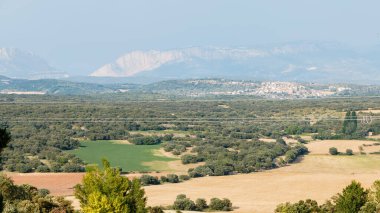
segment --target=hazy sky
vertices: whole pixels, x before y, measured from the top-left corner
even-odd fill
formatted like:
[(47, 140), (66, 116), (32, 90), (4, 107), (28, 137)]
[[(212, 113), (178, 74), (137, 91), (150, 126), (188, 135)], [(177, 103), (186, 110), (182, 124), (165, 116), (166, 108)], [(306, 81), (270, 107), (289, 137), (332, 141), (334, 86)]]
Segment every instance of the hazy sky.
[(101, 65), (112, 61), (122, 54), (132, 50), (141, 49), (167, 49), (194, 46), (252, 46), (271, 43), (278, 43), (303, 40), (310, 41), (336, 41), (358, 46), (364, 45), (369, 46), (380, 43), (380, 1), (376, 0), (357, 1), (351, 0), (197, 0), (137, 0), (133, 1), (121, 0), (0, 0), (0, 47), (16, 47), (33, 51), (45, 58), (54, 65), (70, 72), (80, 71), (90, 73)]

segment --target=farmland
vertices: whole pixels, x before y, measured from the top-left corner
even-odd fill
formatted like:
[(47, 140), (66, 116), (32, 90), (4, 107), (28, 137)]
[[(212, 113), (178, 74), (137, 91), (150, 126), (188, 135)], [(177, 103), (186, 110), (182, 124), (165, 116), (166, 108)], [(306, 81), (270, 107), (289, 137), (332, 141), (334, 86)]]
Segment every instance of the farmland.
[[(131, 178), (141, 177), (141, 172), (159, 178), (169, 174), (186, 175), (191, 179), (175, 183), (159, 182), (160, 185), (145, 186), (149, 205), (161, 205), (166, 206), (172, 204), (178, 194), (185, 194), (192, 199), (201, 198), (225, 197), (230, 199), (236, 208), (235, 212), (270, 212), (280, 203), (309, 198), (322, 202), (337, 193), (353, 179), (357, 180), (368, 186), (380, 176), (380, 149), (378, 138), (380, 134), (379, 122), (376, 114), (365, 110), (377, 107), (380, 99), (348, 99), (288, 100), (277, 101), (271, 100), (145, 101), (109, 103), (101, 101), (87, 102), (85, 96), (82, 101), (65, 102), (45, 101), (29, 103), (23, 102), (6, 102), (2, 104), (1, 117), (6, 121), (13, 138), (2, 154), (2, 168), (17, 184), (29, 183), (40, 188), (47, 188), (55, 195), (73, 196), (73, 185), (80, 183), (87, 165), (100, 164), (103, 158), (107, 159), (112, 166), (120, 168)], [(328, 153), (331, 147), (337, 148), (339, 153), (333, 156)], [(371, 122), (361, 122), (362, 117), (374, 116)], [(353, 155), (346, 155), (347, 148), (353, 151)], [(355, 118), (350, 116), (356, 111)]]
[[(217, 197), (229, 197), (237, 208), (234, 212), (256, 212), (261, 213), (272, 212), (276, 205), (282, 202), (290, 201), (294, 202), (304, 198), (310, 198), (322, 202), (334, 195), (338, 192), (352, 180), (357, 180), (361, 182), (366, 186), (370, 186), (372, 182), (380, 177), (380, 155), (361, 154), (356, 154), (352, 156), (332, 156), (328, 154), (328, 149), (319, 147), (330, 147), (339, 144), (341, 149), (354, 148), (363, 144), (371, 145), (377, 142), (371, 141), (331, 140), (327, 141), (313, 141), (307, 145), (311, 153), (300, 159), (298, 163), (288, 166), (268, 171), (249, 174), (243, 174), (230, 176), (197, 178), (181, 183), (145, 187), (148, 198), (148, 204), (153, 205), (168, 205), (172, 203), (177, 195), (183, 193), (194, 199), (200, 197), (206, 198)], [(55, 195), (72, 195), (72, 187), (80, 181), (83, 174), (70, 174), (66, 173), (58, 174), (40, 174), (10, 174), (17, 183), (29, 183), (52, 190)], [(368, 152), (375, 148), (380, 150), (380, 146), (366, 146), (363, 150)], [(132, 178), (138, 176), (138, 174), (126, 175)], [(162, 175), (152, 173), (150, 175)]]
[[(101, 159), (106, 159), (116, 167), (122, 168), (123, 171), (155, 171), (170, 170), (167, 163), (176, 159), (157, 155), (157, 151), (160, 147), (160, 145), (140, 145), (140, 146), (128, 144), (124, 144), (119, 141), (109, 140), (111, 141), (82, 141), (80, 147), (77, 149), (69, 151), (70, 153), (74, 154), (89, 164), (94, 164), (101, 165)], [(159, 167), (148, 166), (153, 162), (160, 165)]]

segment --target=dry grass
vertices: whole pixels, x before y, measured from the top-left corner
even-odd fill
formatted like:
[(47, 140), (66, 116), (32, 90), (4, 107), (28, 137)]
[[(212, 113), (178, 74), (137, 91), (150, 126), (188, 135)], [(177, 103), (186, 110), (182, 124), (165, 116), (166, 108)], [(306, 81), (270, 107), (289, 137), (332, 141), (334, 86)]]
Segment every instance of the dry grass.
[(259, 141), (270, 143), (272, 142), (276, 142), (276, 139), (268, 138), (260, 138)]
[(367, 110), (362, 110), (358, 112), (360, 113), (364, 113), (368, 114), (371, 113), (376, 114), (380, 114), (380, 109), (374, 109), (370, 108)]
[[(151, 205), (170, 205), (175, 199), (176, 195), (183, 193), (194, 199), (201, 197), (208, 199), (215, 197), (226, 197), (232, 200), (234, 206), (239, 207), (234, 212), (273, 212), (274, 208), (280, 203), (289, 201), (293, 202), (303, 199), (310, 198), (322, 202), (339, 192), (353, 180), (357, 180), (363, 183), (367, 187), (380, 177), (380, 156), (370, 155), (342, 156), (329, 156), (324, 148), (319, 148), (319, 146), (330, 147), (341, 141), (318, 141), (308, 145), (311, 153), (298, 163), (285, 167), (264, 172), (242, 175), (215, 177), (210, 177), (195, 179), (179, 184), (170, 184), (146, 187), (146, 191), (149, 198), (148, 203)], [(371, 143), (366, 141), (343, 141), (344, 149), (349, 148), (353, 149), (364, 142)]]
[[(374, 143), (370, 141), (319, 141), (313, 142), (307, 145), (311, 153), (306, 156), (297, 163), (289, 166), (264, 172), (240, 175), (216, 177), (211, 177), (199, 178), (177, 184), (168, 184), (145, 187), (149, 205), (168, 205), (172, 204), (178, 194), (185, 194), (193, 199), (200, 198), (204, 198), (209, 199), (213, 197), (229, 198), (237, 208), (234, 212), (255, 212), (262, 213), (273, 212), (274, 208), (280, 203), (289, 201), (293, 202), (303, 199), (310, 198), (322, 202), (339, 192), (353, 180), (357, 180), (363, 183), (364, 186), (368, 187), (376, 180), (380, 178), (380, 156), (374, 155), (334, 156), (328, 155), (328, 148), (334, 146), (343, 150), (348, 148), (358, 151), (358, 145)], [(79, 182), (83, 174), (11, 174), (16, 183), (29, 183), (36, 186), (50, 189), (56, 195), (68, 195), (72, 194), (72, 186)], [(151, 173), (151, 175), (160, 176), (166, 173)], [(130, 174), (130, 179), (140, 174)]]
[(329, 148), (331, 147), (335, 147), (341, 152), (345, 152), (347, 148), (348, 149), (352, 149), (354, 153), (359, 153), (359, 146), (363, 146), (364, 149), (364, 152), (368, 153), (373, 152), (380, 151), (380, 146), (364, 146), (365, 145), (372, 145), (377, 142), (372, 141), (358, 140), (325, 140), (323, 141), (317, 141), (309, 143), (308, 146), (311, 155), (312, 154), (328, 154), (329, 152)]

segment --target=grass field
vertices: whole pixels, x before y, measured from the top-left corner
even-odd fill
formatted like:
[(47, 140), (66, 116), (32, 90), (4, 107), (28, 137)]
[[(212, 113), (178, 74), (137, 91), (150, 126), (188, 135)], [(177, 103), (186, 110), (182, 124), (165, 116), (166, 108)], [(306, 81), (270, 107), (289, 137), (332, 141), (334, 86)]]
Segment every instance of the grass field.
[[(83, 141), (80, 148), (69, 152), (76, 155), (87, 163), (90, 164), (96, 164), (100, 165), (102, 158), (104, 158), (111, 162), (111, 166), (120, 167), (125, 171), (160, 171), (165, 170), (165, 162), (173, 161), (175, 159), (164, 156), (157, 155), (157, 151), (160, 147), (160, 145), (138, 145), (124, 144), (117, 141)], [(159, 167), (154, 168), (148, 164), (151, 162), (161, 162)]]

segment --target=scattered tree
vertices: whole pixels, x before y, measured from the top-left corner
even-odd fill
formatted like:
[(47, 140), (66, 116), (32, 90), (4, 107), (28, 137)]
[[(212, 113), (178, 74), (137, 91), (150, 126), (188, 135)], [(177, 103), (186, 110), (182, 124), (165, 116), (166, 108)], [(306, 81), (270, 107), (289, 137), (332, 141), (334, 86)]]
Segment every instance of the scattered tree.
[(119, 170), (111, 167), (108, 161), (103, 160), (103, 169), (96, 168), (92, 171), (88, 171), (84, 177), (81, 184), (75, 185), (75, 195), (77, 199), (79, 199), (81, 206), (83, 212), (115, 212), (138, 213), (147, 213), (145, 193), (140, 185), (140, 181), (137, 179), (130, 181), (128, 178), (121, 176)]
[(346, 155), (351, 155), (349, 156), (353, 155), (353, 150), (351, 149), (346, 149)]
[(329, 151), (330, 155), (338, 155), (339, 153), (337, 149), (338, 148), (332, 147), (328, 149), (330, 150)]

